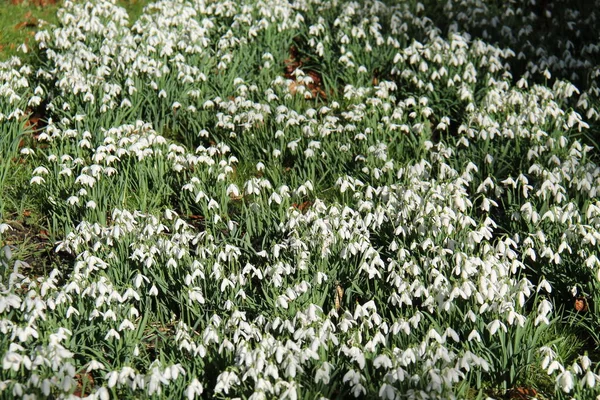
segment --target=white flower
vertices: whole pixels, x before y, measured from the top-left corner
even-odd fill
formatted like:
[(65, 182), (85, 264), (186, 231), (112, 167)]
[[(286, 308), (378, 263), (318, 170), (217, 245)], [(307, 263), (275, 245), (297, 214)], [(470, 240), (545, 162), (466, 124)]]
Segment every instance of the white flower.
[(115, 330), (111, 328), (107, 334), (106, 335), (104, 339), (105, 340), (107, 340), (111, 338), (115, 338), (116, 340), (120, 340), (120, 336), (118, 332)]
[(481, 337), (478, 332), (474, 329), (473, 329), (469, 335), (469, 336), (467, 339), (469, 342), (475, 340), (478, 342), (481, 342)]
[(87, 102), (94, 103), (95, 98), (93, 94), (89, 92), (88, 92), (84, 95), (83, 100), (85, 102)]
[[(5, 245), (2, 249), (3, 250), (5, 259), (9, 261), (12, 259), (12, 251), (10, 246), (9, 245)], [(13, 229), (9, 226), (10, 225), (4, 224), (1, 225), (5, 225), (6, 229), (0, 229), (0, 233), (2, 233), (9, 228)], [(3, 296), (2, 302), (3, 300), (7, 298)], [(4, 307), (0, 307), (0, 310), (4, 309), (2, 308)]]
[(268, 201), (269, 205), (270, 205), (274, 202), (277, 204), (281, 204), (282, 200), (282, 198), (278, 193), (274, 192), (273, 192), (269, 198)]
[(107, 386), (110, 388), (115, 387), (117, 383), (119, 376), (119, 372), (117, 371), (112, 371), (108, 373), (107, 373), (105, 377), (105, 379), (107, 382)]
[(254, 392), (249, 398), (248, 396), (248, 400), (266, 400), (267, 398), (267, 397), (263, 391), (257, 391), (259, 390), (255, 391)]
[(564, 371), (557, 377), (557, 381), (563, 391), (563, 392), (568, 393), (574, 388), (574, 382), (572, 374), (570, 371)]
[(580, 357), (580, 362), (583, 369), (587, 371), (590, 367), (591, 366), (591, 362), (590, 358), (586, 355), (584, 355)]
[(291, 383), (286, 383), (287, 387), (287, 389), (281, 394), (280, 399), (284, 399), (297, 400), (297, 396), (296, 383), (294, 382), (289, 382)]
[(78, 310), (71, 306), (69, 306), (66, 315), (67, 320), (73, 314), (75, 314), (79, 316), (80, 314)]
[(44, 183), (45, 181), (43, 177), (39, 176), (35, 176), (30, 180), (30, 184), (36, 184), (40, 185)]
[(559, 370), (564, 371), (564, 367), (556, 360), (555, 360), (551, 362), (547, 370), (548, 375), (551, 375), (554, 371)]
[(239, 385), (240, 381), (238, 377), (235, 372), (223, 371), (217, 378), (217, 382), (214, 389), (214, 393), (223, 393), (228, 394), (230, 389), (234, 386)]
[(6, 352), (3, 358), (3, 369), (6, 370), (11, 369), (16, 372), (21, 368), (21, 364), (23, 359), (23, 356), (13, 351)]
[(547, 325), (551, 324), (547, 317), (550, 313), (552, 310), (552, 304), (548, 301), (545, 299), (543, 300), (542, 300), (538, 306), (537, 311), (538, 309), (538, 315), (535, 320), (535, 326), (539, 325), (540, 322), (544, 322)]
[(205, 300), (200, 289), (201, 288), (193, 288), (188, 292), (189, 294), (189, 300), (192, 301), (196, 301), (201, 304), (205, 304)]
[(276, 304), (281, 307), (285, 309), (288, 309), (288, 302), (286, 296), (282, 295), (279, 295), (277, 299)]
[(185, 394), (188, 400), (192, 400), (203, 393), (203, 387), (201, 383), (195, 378), (194, 378), (186, 389)]
[(386, 383), (381, 386), (381, 387), (379, 391), (379, 396), (381, 399), (390, 400), (394, 400), (396, 397), (396, 390), (393, 386)]
[(328, 362), (324, 362), (321, 366), (316, 372), (315, 377), (315, 383), (319, 384), (320, 383), (327, 385), (330, 381), (331, 366)]
[(33, 174), (36, 175), (46, 175), (49, 173), (48, 169), (43, 166), (39, 166), (33, 170)]
[(595, 387), (597, 381), (600, 381), (600, 377), (592, 372), (591, 370), (588, 370), (584, 377), (584, 381), (587, 386), (591, 388)]
[(382, 354), (378, 356), (377, 356), (373, 362), (374, 368), (378, 369), (382, 367), (386, 369), (391, 369), (393, 365), (391, 359), (387, 356), (388, 355)]
[(550, 286), (550, 284), (546, 279), (542, 279), (540, 283), (538, 285), (536, 292), (538, 292), (539, 294), (540, 289), (544, 289), (547, 293), (552, 293), (552, 286)]
[(227, 188), (226, 192), (228, 196), (239, 197), (240, 195), (239, 188), (234, 184), (230, 184)]
[(97, 370), (105, 369), (104, 365), (101, 363), (95, 360), (91, 360), (89, 363), (87, 369), (86, 367), (86, 372), (89, 372)]
[(489, 330), (490, 335), (494, 335), (500, 327), (501, 328), (505, 333), (507, 330), (506, 326), (500, 321), (496, 319), (487, 325), (487, 329)]
[(105, 387), (100, 387), (96, 393), (96, 398), (97, 398), (101, 400), (110, 400), (110, 395), (108, 389)]
[(66, 200), (68, 204), (72, 205), (79, 204), (79, 198), (76, 196), (71, 196)]
[(366, 394), (366, 389), (363, 385), (359, 384), (357, 384), (353, 386), (351, 391), (352, 391), (353, 396), (358, 398), (359, 397)]
[(85, 174), (81, 174), (76, 178), (75, 182), (84, 185), (91, 187), (93, 187), (96, 181), (97, 180), (93, 177)]
[(117, 330), (122, 331), (126, 329), (133, 330), (135, 330), (135, 326), (132, 322), (127, 319), (124, 319)]

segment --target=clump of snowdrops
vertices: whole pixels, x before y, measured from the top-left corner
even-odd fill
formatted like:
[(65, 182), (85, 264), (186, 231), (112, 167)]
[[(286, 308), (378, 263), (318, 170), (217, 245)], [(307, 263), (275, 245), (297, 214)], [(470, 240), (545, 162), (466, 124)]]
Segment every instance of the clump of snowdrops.
[[(511, 12), (471, 1), (450, 1), (442, 8), (453, 22), (443, 26), (427, 13), (443, 12), (420, 3), (389, 6), (379, 2), (164, 0), (149, 4), (135, 23), (111, 0), (94, 0), (83, 3), (66, 1), (59, 13), (60, 25), (36, 34), (40, 65), (28, 66), (15, 59), (0, 65), (1, 160), (21, 160), (33, 169), (28, 181), (46, 215), (51, 245), (60, 258), (46, 274), (26, 274), (27, 268), (7, 244), (0, 255), (2, 278), (0, 285), (0, 394), (15, 398), (274, 398), (327, 398), (440, 399), (501, 396), (507, 390), (526, 386), (547, 397), (589, 399), (600, 395), (597, 345), (600, 223), (600, 172), (597, 153), (585, 133), (597, 129), (598, 101), (593, 79), (582, 90), (563, 78), (572, 67), (598, 74), (596, 46), (554, 64), (513, 47), (535, 34), (526, 28), (517, 34), (501, 27)], [(18, 140), (32, 133), (23, 117), (38, 106), (46, 116), (29, 147)], [(10, 238), (13, 225), (0, 217), (0, 241)], [(0, 189), (10, 169), (0, 166)], [(482, 8), (493, 20), (483, 22), (476, 10)], [(514, 61), (523, 57), (532, 62), (524, 66)]]

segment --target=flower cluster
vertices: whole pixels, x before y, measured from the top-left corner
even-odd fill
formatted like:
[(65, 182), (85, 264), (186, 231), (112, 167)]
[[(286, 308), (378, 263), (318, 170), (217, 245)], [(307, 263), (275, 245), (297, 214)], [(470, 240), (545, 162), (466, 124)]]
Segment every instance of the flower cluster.
[[(600, 173), (597, 152), (585, 135), (597, 129), (598, 94), (593, 83), (580, 90), (557, 70), (548, 71), (542, 83), (535, 71), (563, 65), (518, 44), (534, 35), (529, 26), (536, 21), (511, 3), (493, 7), (482, 1), (450, 1), (442, 7), (452, 23), (435, 20), (435, 2), (387, 6), (381, 2), (164, 0), (149, 4), (135, 23), (113, 0), (65, 1), (56, 27), (35, 34), (42, 60), (36, 71), (16, 58), (0, 65), (0, 156), (28, 166), (26, 183), (45, 213), (55, 262), (42, 274), (13, 257), (10, 239), (14, 224), (0, 211), (0, 333), (0, 394), (17, 398), (87, 396), (94, 399), (164, 397), (325, 398), (444, 399), (502, 395), (508, 389), (530, 385), (555, 398), (591, 398), (600, 394), (598, 353), (587, 353), (567, 323), (582, 326), (584, 340), (599, 346), (600, 262), (596, 251), (600, 235)], [(564, 67), (598, 71), (597, 46), (564, 57)], [(507, 28), (513, 15), (530, 22), (518, 34)], [(23, 118), (35, 110), (44, 112), (44, 124), (33, 126)], [(0, 190), (8, 179), (9, 163), (0, 167)], [(532, 60), (523, 71), (514, 60)]]

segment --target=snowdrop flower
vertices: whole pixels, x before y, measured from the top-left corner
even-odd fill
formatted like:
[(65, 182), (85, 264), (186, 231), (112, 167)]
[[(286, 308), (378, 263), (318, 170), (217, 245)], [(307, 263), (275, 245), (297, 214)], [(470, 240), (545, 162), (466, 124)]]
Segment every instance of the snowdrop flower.
[(496, 319), (487, 325), (487, 328), (490, 334), (490, 335), (494, 335), (500, 327), (505, 332), (507, 332), (507, 329), (505, 325), (500, 321)]
[(393, 365), (392, 362), (388, 356), (384, 354), (382, 354), (375, 358), (375, 359), (373, 363), (374, 367), (378, 369), (380, 368), (391, 369)]
[(49, 173), (48, 169), (43, 166), (39, 166), (33, 170), (33, 174), (36, 175), (46, 175)]
[(555, 360), (551, 362), (550, 363), (547, 369), (548, 376), (549, 375), (550, 375), (555, 371), (557, 370), (564, 371), (564, 367), (556, 360)]
[(76, 196), (71, 196), (67, 199), (67, 203), (71, 205), (79, 204), (79, 198)]
[(39, 176), (34, 176), (30, 181), (30, 183), (31, 185), (36, 184), (40, 185), (44, 183), (45, 183), (45, 181), (43, 177)]
[(88, 372), (88, 373), (92, 371), (105, 369), (104, 365), (101, 363), (95, 360), (91, 360), (88, 364), (87, 369), (86, 367), (86, 372)]
[(381, 387), (378, 394), (380, 398), (388, 400), (393, 400), (397, 398), (396, 390), (392, 385), (385, 383), (381, 386)]
[(557, 380), (563, 392), (568, 393), (572, 391), (574, 387), (574, 380), (572, 375), (570, 371), (563, 371), (557, 378)]
[[(552, 288), (548, 281), (546, 279), (542, 279), (539, 283), (537, 288), (536, 291), (537, 292), (539, 293), (540, 290), (543, 289), (548, 293), (552, 293)], [(534, 252), (534, 256), (533, 260), (535, 260), (535, 254)]]
[[(93, 104), (95, 102), (95, 98), (93, 94), (89, 92), (88, 92), (84, 95), (83, 100), (85, 102), (89, 102)], [(68, 108), (68, 103), (67, 106)]]
[(132, 322), (127, 319), (124, 319), (122, 323), (120, 325), (118, 329), (118, 331), (122, 331), (126, 329), (133, 330), (135, 330), (135, 326)]
[(185, 394), (188, 400), (192, 400), (199, 396), (203, 393), (204, 389), (202, 384), (195, 378), (194, 378), (186, 389)]
[(113, 329), (110, 329), (108, 333), (106, 335), (104, 339), (105, 340), (107, 341), (108, 340), (111, 338), (115, 338), (116, 340), (120, 340), (121, 337), (117, 331)]
[(535, 326), (539, 325), (540, 322), (544, 322), (547, 326), (551, 323), (550, 322), (547, 317), (547, 316), (552, 310), (552, 306), (550, 302), (549, 302), (545, 299), (543, 299), (538, 306), (538, 315), (535, 320)]
[(234, 372), (230, 372), (226, 371), (218, 375), (216, 385), (214, 389), (215, 393), (223, 393), (228, 394), (230, 389), (234, 386), (239, 385), (240, 381), (238, 377)]

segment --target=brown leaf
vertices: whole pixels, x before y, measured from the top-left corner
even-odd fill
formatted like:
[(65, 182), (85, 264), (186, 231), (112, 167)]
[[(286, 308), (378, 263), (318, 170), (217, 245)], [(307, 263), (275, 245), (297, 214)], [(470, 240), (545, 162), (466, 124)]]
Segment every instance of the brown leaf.
[(313, 203), (309, 201), (304, 201), (304, 202), (299, 204), (295, 203), (292, 204), (292, 206), (302, 212), (303, 212), (310, 207)]
[(296, 93), (298, 84), (294, 81), (292, 81), (288, 87), (291, 94), (294, 95)]
[(31, 11), (28, 11), (24, 16), (24, 21), (21, 22), (15, 25), (15, 29), (19, 30), (28, 27), (35, 27), (39, 24), (37, 18), (33, 17)]
[[(94, 386), (94, 379), (90, 373), (86, 373), (82, 374), (76, 374), (75, 377), (77, 380), (77, 386), (73, 395), (77, 397), (86, 397), (91, 393)], [(83, 387), (85, 383), (85, 388)]]
[(576, 311), (581, 312), (586, 312), (588, 309), (588, 303), (586, 298), (584, 297), (579, 297), (575, 299), (574, 307)]
[(522, 400), (528, 400), (537, 396), (537, 394), (536, 390), (531, 388), (518, 387), (516, 388), (510, 389), (507, 393), (509, 399)]
[(338, 311), (341, 307), (341, 303), (343, 298), (344, 290), (339, 283), (336, 285), (335, 291), (336, 290), (335, 294), (335, 298), (334, 300), (336, 311)]

